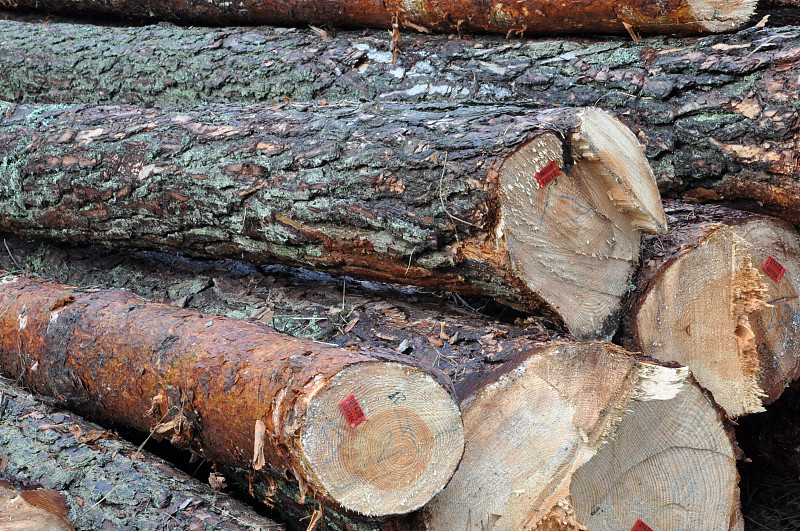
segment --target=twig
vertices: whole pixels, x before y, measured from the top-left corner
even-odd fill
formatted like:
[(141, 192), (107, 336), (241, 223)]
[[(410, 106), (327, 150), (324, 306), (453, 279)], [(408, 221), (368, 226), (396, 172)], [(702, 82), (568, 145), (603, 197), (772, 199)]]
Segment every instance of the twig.
[(14, 264), (17, 268), (18, 270), (22, 271), (23, 269), (16, 260), (8, 247), (6, 239), (4, 237), (3, 241), (5, 248), (6, 249), (9, 256)]
[(457, 217), (451, 214), (447, 209), (444, 202), (443, 197), (442, 185), (444, 176), (446, 171), (446, 165), (449, 152), (446, 152), (445, 155), (442, 172), (440, 176), (439, 183), (439, 196), (441, 205), (444, 212), (452, 219), (474, 227), (477, 226), (470, 222)]
[(413, 253), (416, 248), (413, 248), (409, 256), (409, 259), (406, 271), (405, 270), (405, 275), (407, 275), (410, 269), (411, 264), (413, 255)]

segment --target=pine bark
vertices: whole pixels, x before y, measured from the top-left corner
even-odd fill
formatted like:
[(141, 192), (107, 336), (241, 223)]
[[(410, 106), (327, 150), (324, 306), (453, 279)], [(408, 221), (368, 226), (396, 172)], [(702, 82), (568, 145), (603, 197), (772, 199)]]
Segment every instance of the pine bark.
[(60, 492), (66, 496), (68, 513), (65, 517), (79, 529), (99, 530), (111, 527), (138, 530), (153, 529), (160, 525), (168, 525), (170, 529), (187, 530), (205, 526), (233, 530), (283, 530), (283, 526), (257, 514), (250, 508), (205, 484), (176, 470), (165, 462), (121, 439), (97, 425), (52, 405), (48, 405), (4, 379), (0, 379), (0, 452), (4, 457), (2, 474)]
[[(583, 338), (609, 338), (617, 328), (619, 303), (638, 259), (640, 231), (665, 231), (663, 212), (653, 177), (635, 137), (616, 120), (599, 109), (532, 111), (519, 107), (390, 104), (346, 105), (209, 106), (165, 110), (110, 106), (19, 106), (0, 103), (0, 152), (4, 158), (0, 170), (0, 228), (31, 236), (123, 246), (175, 250), (203, 257), (229, 257), (323, 269), (338, 273), (462, 292), (488, 294), (513, 307), (542, 314)], [(564, 177), (542, 188), (533, 178), (551, 166)]]
[[(700, 383), (711, 391), (720, 405), (732, 416), (763, 411), (763, 405), (773, 402), (798, 374), (797, 344), (797, 295), (800, 241), (794, 228), (773, 218), (719, 207), (666, 203), (671, 230), (666, 236), (646, 239), (643, 244), (643, 265), (637, 280), (638, 289), (628, 302), (629, 313), (621, 329), (620, 338), (624, 346), (661, 360), (674, 360), (689, 366)], [(769, 256), (788, 267), (779, 281), (766, 273)]]
[(529, 101), (542, 105), (600, 105), (617, 113), (642, 142), (664, 195), (702, 201), (740, 201), (741, 205), (800, 224), (800, 167), (797, 116), (793, 96), (800, 90), (800, 39), (795, 28), (750, 28), (731, 35), (710, 36), (701, 39), (651, 38), (638, 40), (537, 40), (514, 42), (489, 38), (453, 39), (403, 33), (395, 64), (385, 33), (328, 33), (322, 37), (310, 30), (262, 29), (196, 29), (165, 26), (122, 28), (54, 25), (48, 26), (3, 22), (0, 59), (0, 98), (8, 101), (107, 102), (167, 105), (182, 101), (217, 101), (350, 100), (429, 102), (462, 100), (495, 101)]
[(568, 4), (551, 0), (539, 0), (522, 7), (508, 0), (493, 4), (490, 9), (476, 1), (403, 2), (398, 0), (379, 2), (375, 0), (360, 0), (356, 2), (300, 2), (293, 0), (273, 0), (269, 3), (243, 0), (234, 3), (217, 0), (200, 4), (182, 0), (134, 2), (129, 0), (17, 0), (9, 7), (36, 9), (59, 13), (101, 13), (130, 18), (171, 20), (209, 25), (230, 24), (258, 25), (267, 24), (295, 26), (308, 24), (378, 28), (407, 27), (422, 31), (456, 32), (473, 31), (501, 33), (507, 36), (550, 33), (626, 33), (626, 26), (637, 32), (694, 34), (735, 30), (746, 23), (755, 10), (755, 0), (665, 0), (657, 5), (641, 0), (632, 0), (621, 6), (612, 1), (597, 2), (579, 1)]
[[(169, 437), (172, 443), (191, 450), (213, 462), (296, 479), (302, 493), (333, 506), (374, 517), (407, 513), (426, 503), (445, 484), (458, 463), (463, 447), (463, 430), (456, 405), (441, 382), (410, 362), (387, 353), (332, 348), (282, 335), (259, 326), (147, 302), (121, 290), (97, 288), (82, 289), (5, 274), (0, 285), (0, 305), (4, 310), (0, 323), (0, 362), (3, 372), (95, 419)], [(368, 419), (345, 417), (338, 402), (354, 394)], [(384, 431), (395, 431), (396, 414), (407, 420), (406, 429), (382, 445)], [(400, 389), (409, 397), (402, 405), (392, 405), (385, 397)], [(381, 491), (380, 499), (364, 495), (364, 489)], [(376, 465), (368, 458), (389, 448), (390, 456), (376, 455)], [(340, 443), (326, 445), (324, 439)]]

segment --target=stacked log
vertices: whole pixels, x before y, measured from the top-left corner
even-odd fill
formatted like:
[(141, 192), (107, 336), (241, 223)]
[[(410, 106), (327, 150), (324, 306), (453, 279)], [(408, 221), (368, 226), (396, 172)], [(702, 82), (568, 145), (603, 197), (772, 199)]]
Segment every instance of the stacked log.
[[(3, 527), (8, 530), (13, 523), (28, 531), (51, 529), (43, 524), (60, 521), (51, 515), (41, 514), (52, 506), (36, 502), (43, 492), (56, 497), (65, 505), (64, 517), (80, 529), (131, 528), (141, 529), (166, 524), (172, 529), (188, 530), (203, 526), (225, 525), (229, 530), (278, 531), (285, 527), (259, 515), (230, 496), (176, 470), (162, 460), (120, 439), (110, 432), (71, 413), (41, 402), (4, 379), (0, 379), (0, 453), (3, 457), (0, 477), (15, 479), (0, 488), (0, 512), (3, 516)], [(62, 520), (60, 528), (69, 528)], [(7, 500), (12, 506), (2, 505)]]
[(763, 411), (763, 405), (775, 401), (789, 382), (797, 378), (799, 367), (798, 339), (800, 304), (797, 299), (800, 265), (800, 238), (793, 227), (776, 219), (714, 206), (690, 206), (673, 203), (666, 206), (671, 229), (666, 236), (648, 239), (643, 246), (643, 265), (637, 282), (640, 287), (629, 303), (629, 312), (622, 335), (622, 344), (658, 359), (675, 360), (690, 367), (700, 383), (712, 392), (720, 405), (732, 416)]
[[(7, 376), (101, 422), (146, 431), (213, 461), (226, 477), (276, 509), (291, 529), (432, 530), (743, 529), (736, 470), (738, 451), (728, 419), (764, 410), (798, 374), (800, 236), (789, 223), (800, 224), (796, 115), (789, 90), (800, 82), (795, 33), (758, 26), (729, 37), (640, 40), (639, 31), (711, 32), (741, 27), (754, 3), (678, 0), (668, 5), (587, 6), (583, 11), (547, 2), (523, 7), (500, 3), (488, 10), (445, 4), (314, 4), (136, 3), (44, 2), (45, 9), (210, 22), (333, 23), (391, 28), (390, 37), (279, 29), (67, 28), (67, 36), (36, 38), (42, 64), (85, 62), (78, 40), (109, 42), (96, 74), (59, 74), (14, 48), (19, 34), (38, 27), (6, 21), (0, 43), (0, 72), (14, 72), (0, 86), (15, 102), (0, 102), (0, 230), (31, 237), (136, 249), (160, 271), (175, 251), (206, 259), (233, 258), (274, 266), (226, 266), (269, 275), (259, 284), (289, 294), (284, 305), (316, 308), (295, 339), (250, 323), (150, 302), (114, 288), (69, 286), (20, 276), (19, 241), (4, 242), (13, 272), (0, 275), (0, 367)], [(284, 265), (447, 291), (466, 308), (455, 314), (406, 288), (359, 287), (359, 308), (348, 308), (344, 279), (341, 305), (320, 287), (318, 273), (285, 273)], [(215, 269), (180, 258), (189, 271), (168, 298), (203, 310), (240, 284), (223, 274), (202, 281), (195, 272)], [(627, 32), (635, 42), (461, 40), (464, 29), (519, 34), (584, 31)], [(735, 205), (775, 213), (787, 221), (715, 207), (669, 204), (669, 232), (657, 189), (692, 202), (744, 199)], [(480, 318), (463, 297), (487, 297), (523, 312), (512, 327)], [(238, 313), (280, 327), (270, 288), (265, 301), (225, 299)], [(128, 83), (142, 75), (137, 61), (157, 56), (177, 57), (155, 82)], [(175, 106), (162, 106), (185, 89), (188, 74), (208, 78)], [(458, 31), (459, 38), (404, 37), (405, 29)], [(0, 492), (15, 503), (26, 499), (27, 485), (3, 482)], [(272, 81), (234, 94), (254, 69)], [(102, 88), (99, 98), (75, 80), (83, 76)], [(62, 497), (51, 512), (69, 526)], [(614, 338), (641, 356), (599, 340)], [(144, 35), (149, 43), (118, 46)], [(624, 120), (594, 106), (602, 101)], [(635, 276), (644, 232), (643, 266)]]
[(441, 32), (483, 31), (514, 35), (553, 33), (626, 33), (631, 31), (653, 33), (705, 33), (734, 30), (746, 23), (755, 10), (755, 0), (673, 0), (657, 5), (641, 0), (632, 0), (621, 6), (611, 2), (582, 2), (576, 6), (550, 0), (531, 2), (523, 7), (511, 1), (496, 2), (488, 9), (478, 1), (418, 2), (413, 4), (396, 0), (389, 2), (362, 0), (358, 2), (300, 2), (285, 0), (266, 3), (249, 0), (239, 0), (235, 3), (216, 1), (197, 4), (177, 0), (157, 2), (137, 2), (118, 0), (112, 3), (92, 0), (15, 0), (11, 7), (71, 13), (101, 13), (133, 18), (153, 18), (216, 25), (237, 23), (305, 26), (311, 24), (350, 27), (410, 28), (427, 33), (433, 30)]
[(207, 257), (231, 257), (309, 267), (380, 280), (489, 295), (513, 307), (542, 314), (580, 338), (611, 338), (619, 322), (620, 299), (627, 293), (639, 253), (641, 231), (662, 233), (667, 228), (653, 175), (634, 136), (612, 116), (598, 109), (530, 111), (520, 107), (415, 106), (403, 104), (348, 105), (208, 106), (165, 110), (118, 106), (19, 106), (0, 103), (0, 228), (31, 236), (171, 250)]
[[(464, 439), (459, 410), (441, 382), (410, 362), (385, 353), (332, 348), (283, 336), (254, 325), (150, 303), (119, 290), (83, 289), (6, 275), (0, 279), (0, 297), (4, 311), (0, 323), (0, 368), (40, 394), (56, 397), (70, 407), (109, 424), (118, 424), (156, 433), (215, 462), (296, 479), (302, 491), (333, 506), (374, 517), (407, 513), (422, 506), (445, 485), (462, 457)], [(399, 392), (408, 398), (400, 405), (385, 397)], [(394, 428), (402, 417), (402, 429)]]
[(0, 59), (0, 99), (11, 101), (118, 103), (159, 106), (205, 101), (277, 102), (287, 98), (300, 101), (343, 100), (430, 102), (461, 100), (489, 102), (525, 101), (549, 107), (557, 105), (602, 106), (614, 112), (641, 140), (664, 195), (696, 201), (736, 201), (741, 208), (763, 212), (800, 225), (800, 173), (796, 154), (798, 142), (793, 95), (800, 91), (800, 40), (794, 28), (749, 28), (736, 33), (696, 39), (650, 38), (632, 42), (623, 40), (551, 39), (512, 42), (492, 38), (450, 39), (440, 36), (403, 34), (400, 53), (394, 64), (385, 33), (317, 33), (313, 31), (260, 28), (195, 29), (166, 26), (123, 28), (53, 25), (44, 29), (37, 25), (3, 22)]

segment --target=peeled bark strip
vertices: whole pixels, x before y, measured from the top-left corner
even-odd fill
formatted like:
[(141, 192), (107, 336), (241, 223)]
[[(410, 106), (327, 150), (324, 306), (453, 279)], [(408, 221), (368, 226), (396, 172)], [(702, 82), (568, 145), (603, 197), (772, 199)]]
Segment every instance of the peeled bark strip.
[[(429, 530), (504, 531), (546, 530), (631, 529), (639, 518), (655, 529), (692, 529), (712, 531), (742, 528), (738, 500), (735, 446), (716, 407), (689, 377), (688, 369), (666, 367), (647, 361), (639, 361), (611, 344), (558, 342), (526, 347), (517, 366), (499, 369), (502, 376), (486, 379), (461, 404), (468, 444), (462, 463), (448, 486), (420, 512), (420, 528)], [(680, 508), (663, 511), (677, 495)], [(646, 483), (641, 478), (653, 471)], [(657, 462), (657, 473), (650, 467)]]
[[(45, 405), (29, 394), (13, 386), (10, 381), (0, 379), (0, 454), (4, 457), (2, 474), (58, 492), (65, 496), (67, 512), (66, 519), (79, 529), (90, 530), (113, 529), (149, 530), (165, 524), (169, 529), (188, 530), (212, 526), (232, 530), (283, 531), (283, 526), (257, 514), (251, 509), (204, 484), (174, 469), (161, 460), (112, 435), (99, 426), (70, 413)], [(23, 529), (35, 529), (29, 525)]]
[(488, 38), (452, 39), (403, 33), (397, 63), (393, 63), (386, 33), (343, 33), (320, 36), (310, 30), (231, 28), (179, 28), (168, 26), (116, 28), (58, 24), (41, 25), (5, 22), (0, 27), (0, 99), (11, 101), (114, 103), (157, 105), (207, 101), (278, 102), (286, 98), (303, 101), (353, 100), (427, 102), (463, 100), (491, 102), (524, 100), (541, 105), (602, 106), (615, 112), (637, 135), (656, 174), (661, 191), (672, 198), (688, 194), (696, 201), (735, 200), (800, 225), (800, 138), (796, 124), (795, 96), (800, 89), (800, 34), (797, 28), (750, 28), (737, 33), (694, 39), (663, 38), (606, 40), (533, 40), (517, 42)]
[[(684, 216), (678, 215), (681, 206), (670, 214), (671, 230), (666, 236), (648, 239), (644, 244), (643, 265), (638, 282), (639, 287), (630, 304), (630, 315), (623, 329), (622, 339), (626, 346), (659, 360), (676, 361), (690, 367), (698, 382), (713, 393), (716, 400), (731, 417), (763, 411), (764, 383), (772, 388), (787, 375), (770, 374), (775, 363), (771, 357), (779, 354), (783, 338), (777, 334), (764, 334), (761, 354), (752, 323), (770, 313), (768, 288), (747, 239), (773, 249), (795, 244), (790, 240), (785, 244), (773, 239), (775, 234), (793, 238), (795, 233), (787, 226), (775, 224), (771, 235), (758, 234), (756, 225), (737, 226), (739, 221), (758, 218), (728, 210), (728, 223), (693, 216), (690, 209)], [(795, 372), (796, 359), (789, 359), (789, 372)], [(760, 354), (770, 362), (762, 367)]]
[[(773, 218), (711, 205), (688, 205), (672, 202), (664, 206), (674, 224), (720, 223), (728, 226), (734, 234), (740, 237), (747, 243), (753, 266), (761, 272), (761, 282), (767, 287), (765, 301), (767, 305), (755, 309), (748, 317), (749, 327), (753, 334), (752, 344), (756, 347), (760, 370), (757, 376), (757, 383), (766, 394), (761, 401), (766, 405), (773, 403), (790, 383), (800, 376), (800, 234), (791, 225)], [(770, 256), (787, 270), (777, 279), (766, 273), (765, 266)]]
[[(628, 290), (639, 251), (640, 231), (664, 232), (666, 225), (652, 173), (634, 136), (612, 116), (598, 109), (533, 111), (518, 107), (413, 106), (405, 104), (318, 106), (284, 104), (273, 107), (204, 106), (175, 110), (104, 107), (17, 106), (0, 103), (5, 115), (0, 124), (0, 228), (30, 236), (177, 251), (207, 257), (228, 257), (316, 268), (368, 278), (492, 296), (516, 308), (542, 313), (580, 338), (611, 337), (619, 321), (619, 300)], [(561, 176), (540, 189), (535, 178), (552, 170)]]
[(432, 30), (448, 32), (476, 31), (501, 33), (507, 35), (554, 33), (606, 33), (625, 34), (629, 31), (652, 33), (703, 33), (735, 30), (746, 23), (755, 10), (755, 0), (667, 0), (657, 5), (641, 0), (632, 0), (621, 6), (613, 1), (566, 3), (549, 0), (530, 2), (523, 6), (508, 0), (496, 3), (489, 7), (476, 1), (407, 2), (402, 0), (383, 2), (372, 0), (321, 2), (299, 2), (295, 0), (273, 0), (269, 2), (242, 0), (233, 3), (216, 0), (199, 4), (181, 0), (136, 2), (128, 0), (101, 1), (97, 0), (16, 0), (8, 7), (36, 9), (60, 13), (102, 13), (131, 18), (152, 18), (206, 24), (222, 24), (239, 23), (247, 25), (268, 24), (296, 26), (311, 24), (350, 27), (369, 27), (390, 28), (394, 25), (411, 28), (428, 33)]
[[(425, 504), (447, 482), (463, 452), (463, 430), (457, 406), (439, 381), (421, 369), (378, 353), (322, 347), (312, 342), (290, 338), (252, 324), (209, 316), (145, 301), (123, 291), (97, 288), (81, 289), (8, 275), (1, 278), (0, 305), (4, 310), (0, 323), (0, 363), (4, 372), (94, 418), (160, 434), (216, 462), (291, 475), (316, 498), (365, 515), (405, 514)], [(339, 403), (353, 394), (366, 419), (345, 417)], [(408, 398), (400, 405), (385, 397), (399, 392)]]

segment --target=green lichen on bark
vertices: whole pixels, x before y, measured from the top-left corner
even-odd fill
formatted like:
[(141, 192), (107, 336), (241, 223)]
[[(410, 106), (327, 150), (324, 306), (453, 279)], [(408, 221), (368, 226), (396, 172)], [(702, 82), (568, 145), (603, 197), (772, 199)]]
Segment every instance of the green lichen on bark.
[(254, 102), (344, 100), (428, 102), (445, 101), (526, 101), (541, 105), (600, 105), (614, 111), (638, 134), (656, 171), (662, 193), (676, 197), (695, 187), (715, 187), (733, 178), (774, 185), (800, 198), (797, 122), (800, 108), (800, 28), (751, 28), (732, 34), (700, 38), (647, 38), (635, 43), (626, 39), (509, 41), (491, 36), (461, 40), (403, 32), (398, 60), (393, 64), (385, 32), (343, 33), (322, 38), (310, 30), (263, 28), (180, 28), (168, 25), (116, 28), (56, 24), (46, 27), (7, 21), (0, 23), (0, 99), (15, 101), (47, 101), (122, 102), (150, 105), (211, 101)]

